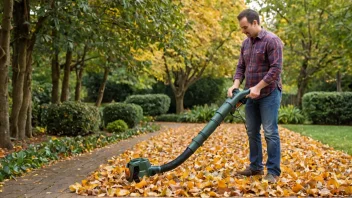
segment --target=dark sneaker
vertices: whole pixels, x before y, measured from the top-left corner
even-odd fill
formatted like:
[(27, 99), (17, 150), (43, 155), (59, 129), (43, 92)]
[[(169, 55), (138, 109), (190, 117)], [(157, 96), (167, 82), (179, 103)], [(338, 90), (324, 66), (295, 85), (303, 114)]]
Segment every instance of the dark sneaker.
[(247, 167), (246, 169), (242, 171), (238, 171), (237, 174), (245, 176), (261, 175), (264, 175), (264, 171), (262, 170), (251, 170), (250, 167)]
[(273, 184), (277, 183), (277, 182), (279, 178), (278, 176), (273, 175), (269, 173), (262, 179), (268, 181), (268, 183), (272, 183)]

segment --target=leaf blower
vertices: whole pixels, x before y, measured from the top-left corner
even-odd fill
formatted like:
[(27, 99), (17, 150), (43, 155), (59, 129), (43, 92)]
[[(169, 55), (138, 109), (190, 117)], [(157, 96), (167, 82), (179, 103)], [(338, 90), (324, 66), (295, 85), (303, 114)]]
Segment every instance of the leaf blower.
[(130, 182), (134, 181), (138, 183), (143, 176), (152, 176), (158, 173), (166, 172), (176, 168), (184, 162), (202, 145), (221, 123), (230, 112), (236, 110), (238, 104), (244, 104), (247, 96), (250, 92), (250, 90), (239, 91), (238, 89), (234, 89), (232, 98), (228, 98), (216, 112), (209, 122), (198, 134), (192, 141), (185, 151), (172, 161), (166, 164), (159, 166), (152, 166), (148, 159), (144, 158), (138, 158), (132, 159), (127, 165), (126, 172), (126, 179)]

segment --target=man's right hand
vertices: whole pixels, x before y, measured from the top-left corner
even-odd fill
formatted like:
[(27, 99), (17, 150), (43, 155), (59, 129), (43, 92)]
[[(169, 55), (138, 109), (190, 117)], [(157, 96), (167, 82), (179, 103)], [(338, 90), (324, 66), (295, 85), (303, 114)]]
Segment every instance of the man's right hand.
[[(233, 90), (236, 89), (236, 87), (232, 86), (233, 87), (228, 88), (227, 96), (231, 98), (232, 96), (233, 98)], [(237, 88), (237, 89), (238, 89), (239, 88)]]

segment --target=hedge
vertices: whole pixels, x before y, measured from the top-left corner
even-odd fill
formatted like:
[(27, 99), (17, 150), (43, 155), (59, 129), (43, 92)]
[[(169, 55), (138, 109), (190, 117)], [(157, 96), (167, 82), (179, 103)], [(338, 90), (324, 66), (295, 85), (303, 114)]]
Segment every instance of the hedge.
[(117, 120), (122, 120), (126, 122), (129, 128), (133, 128), (134, 127), (140, 122), (143, 117), (143, 110), (140, 106), (135, 104), (121, 103), (112, 103), (103, 108), (103, 119), (105, 128), (110, 122), (113, 122)]
[(84, 103), (78, 102), (69, 101), (61, 104), (57, 104), (43, 105), (41, 112), (41, 123), (48, 128), (47, 129), (48, 134), (55, 135), (64, 135), (71, 136), (86, 135), (92, 132), (98, 131), (101, 120), (99, 109), (93, 106), (88, 105)]
[(146, 94), (144, 95), (132, 95), (128, 97), (127, 98), (125, 102), (126, 103), (131, 103), (136, 104), (142, 107), (144, 116), (145, 115), (154, 116), (164, 114), (169, 110), (171, 100), (170, 97), (164, 94)]
[(345, 124), (352, 125), (352, 92), (311, 92), (303, 95), (302, 103), (303, 111), (309, 120), (313, 122), (313, 124), (339, 124), (343, 125)]

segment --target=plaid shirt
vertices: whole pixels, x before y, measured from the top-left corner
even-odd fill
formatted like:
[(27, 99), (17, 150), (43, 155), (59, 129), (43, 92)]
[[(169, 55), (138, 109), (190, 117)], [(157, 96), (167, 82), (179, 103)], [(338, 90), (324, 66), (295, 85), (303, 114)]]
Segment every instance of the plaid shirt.
[(242, 84), (244, 78), (246, 79), (245, 90), (256, 85), (262, 80), (266, 82), (269, 85), (261, 89), (260, 95), (257, 99), (263, 98), (268, 95), (277, 87), (282, 90), (281, 74), (283, 59), (283, 45), (279, 37), (272, 33), (262, 29), (258, 35), (255, 39), (251, 38), (247, 38), (242, 44), (240, 57), (238, 63), (236, 72), (233, 79), (239, 79)]

